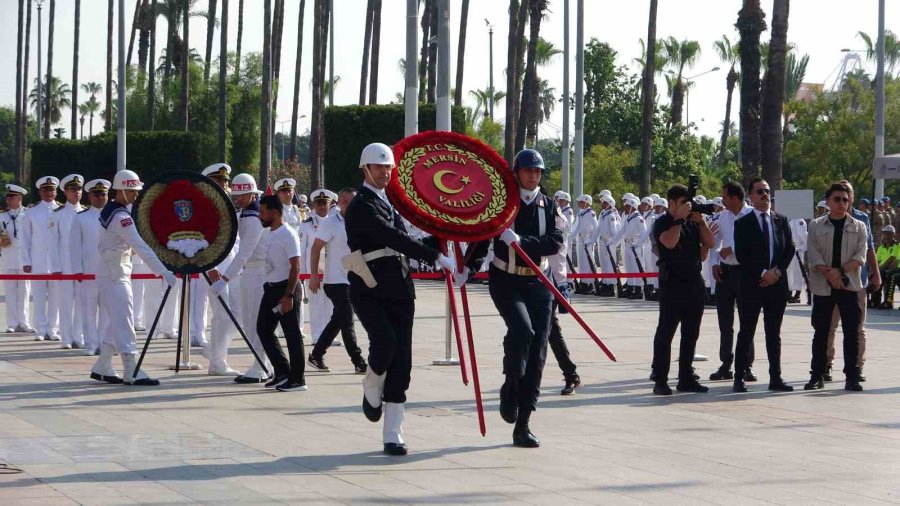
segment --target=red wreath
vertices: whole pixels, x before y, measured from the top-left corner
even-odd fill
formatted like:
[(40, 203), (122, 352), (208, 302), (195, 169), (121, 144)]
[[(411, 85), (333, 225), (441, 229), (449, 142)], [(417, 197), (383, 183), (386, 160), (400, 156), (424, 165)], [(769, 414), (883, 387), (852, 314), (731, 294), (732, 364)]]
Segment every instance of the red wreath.
[[(473, 154), (495, 169), (502, 179), (502, 183), (506, 190), (505, 202), (501, 204), (502, 210), (493, 218), (475, 223), (460, 224), (445, 220), (423, 210), (408, 194), (399, 180), (399, 171), (395, 170), (391, 181), (387, 188), (391, 201), (402, 215), (415, 226), (439, 238), (467, 242), (475, 242), (495, 237), (511, 224), (517, 212), (520, 200), (517, 183), (505, 160), (490, 147), (479, 140), (453, 132), (439, 131), (426, 131), (403, 139), (392, 147), (396, 163), (400, 164), (404, 154), (411, 150), (439, 144), (457, 147)], [(470, 220), (473, 216), (471, 211), (462, 210), (456, 211), (445, 208), (442, 211), (453, 216)], [(418, 189), (418, 197), (431, 205), (437, 204), (430, 200), (434, 196)], [(413, 172), (427, 170), (420, 159), (414, 167)]]
[[(151, 228), (157, 239), (163, 245), (167, 244), (173, 234), (180, 232), (200, 232), (206, 241), (211, 244), (216, 240), (219, 228), (219, 217), (213, 203), (191, 182), (187, 180), (176, 180), (166, 185), (165, 190), (156, 198), (151, 208)], [(181, 200), (189, 201), (191, 209), (190, 217), (186, 220), (182, 220), (177, 213), (176, 202)]]

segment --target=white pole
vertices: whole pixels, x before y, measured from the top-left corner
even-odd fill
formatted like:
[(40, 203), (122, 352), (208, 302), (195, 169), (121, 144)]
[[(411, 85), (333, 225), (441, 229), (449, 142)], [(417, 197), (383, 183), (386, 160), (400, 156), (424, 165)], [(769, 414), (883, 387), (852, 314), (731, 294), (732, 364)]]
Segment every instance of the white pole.
[(406, 65), (404, 105), (405, 103), (405, 136), (414, 135), (418, 130), (418, 82), (417, 75), (418, 61), (417, 57), (418, 31), (418, 0), (407, 0)]
[(126, 60), (125, 37), (125, 17), (124, 0), (118, 0), (118, 76), (117, 91), (118, 95), (117, 100), (118, 127), (117, 138), (117, 171), (125, 170), (126, 166), (126, 76), (125, 70)]
[(573, 199), (583, 194), (583, 175), (584, 129), (583, 125), (584, 113), (584, 0), (577, 0), (576, 27), (576, 89), (575, 120), (574, 185)]
[[(885, 77), (884, 73), (885, 55), (885, 0), (879, 0), (878, 38), (877, 57), (876, 94), (876, 134), (875, 157), (884, 156), (885, 108)], [(884, 195), (884, 179), (875, 179), (875, 195), (876, 199), (881, 199)]]
[(563, 72), (563, 114), (562, 137), (561, 166), (561, 191), (570, 192), (570, 144), (569, 119), (569, 82), (570, 78), (569, 74), (570, 48), (570, 4), (569, 0), (564, 0), (564, 15)]
[(450, 75), (450, 13), (449, 0), (438, 0), (438, 61), (436, 91), (436, 130), (443, 131), (451, 131), (450, 89), (449, 83)]

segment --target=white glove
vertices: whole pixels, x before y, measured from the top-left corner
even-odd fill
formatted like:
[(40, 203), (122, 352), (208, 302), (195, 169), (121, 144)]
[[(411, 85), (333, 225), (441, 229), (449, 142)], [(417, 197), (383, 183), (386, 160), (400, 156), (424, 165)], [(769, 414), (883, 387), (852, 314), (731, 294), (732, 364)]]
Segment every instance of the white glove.
[(226, 286), (226, 282), (221, 278), (210, 286), (210, 291), (214, 296), (219, 296)]
[(440, 253), (435, 263), (443, 269), (453, 271), (454, 269), (454, 264), (452, 260), (448, 257)]
[(168, 271), (164, 273), (163, 272), (162, 277), (165, 282), (169, 287), (174, 288), (177, 284), (178, 280), (177, 276), (173, 273)]
[(500, 235), (500, 239), (509, 247), (512, 243), (519, 242), (520, 237), (511, 229), (507, 229)]
[(467, 282), (469, 278), (470, 272), (469, 268), (465, 267), (463, 272), (458, 272), (454, 273), (453, 278), (453, 283), (456, 288), (460, 288)]

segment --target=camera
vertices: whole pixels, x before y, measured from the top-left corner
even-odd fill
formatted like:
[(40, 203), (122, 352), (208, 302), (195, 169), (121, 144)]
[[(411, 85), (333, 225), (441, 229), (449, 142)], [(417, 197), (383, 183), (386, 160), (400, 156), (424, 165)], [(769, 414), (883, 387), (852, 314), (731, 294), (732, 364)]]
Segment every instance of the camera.
[(699, 177), (694, 174), (689, 175), (688, 192), (688, 198), (692, 205), (692, 212), (697, 212), (706, 215), (712, 215), (716, 213), (716, 206), (712, 204), (698, 204), (694, 201), (699, 183)]

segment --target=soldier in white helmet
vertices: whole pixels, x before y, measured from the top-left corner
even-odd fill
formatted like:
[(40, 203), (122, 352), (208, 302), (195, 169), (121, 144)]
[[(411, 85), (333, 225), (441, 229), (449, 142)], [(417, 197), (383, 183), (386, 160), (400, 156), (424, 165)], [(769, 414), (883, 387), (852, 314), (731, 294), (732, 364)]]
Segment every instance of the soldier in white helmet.
[[(658, 272), (658, 265), (657, 267), (658, 257), (652, 239), (652, 229), (654, 222), (667, 212), (668, 204), (665, 199), (658, 197), (654, 199), (654, 207), (649, 219), (646, 220), (648, 233), (647, 244), (645, 251), (646, 262), (644, 264), (645, 270), (649, 272)], [(648, 300), (655, 301), (659, 301), (659, 281), (658, 277), (648, 278), (648, 283), (651, 285), (652, 291)]]
[[(597, 244), (601, 272), (611, 274), (615, 272), (618, 264), (612, 242), (621, 227), (620, 217), (615, 207), (615, 199), (608, 194), (601, 197), (601, 210), (598, 222), (590, 241)], [(614, 297), (617, 280), (606, 278), (601, 281), (601, 293), (596, 295), (606, 297)], [(603, 190), (608, 193), (608, 190)]]
[[(112, 186), (115, 191), (115, 200), (109, 202), (100, 213), (101, 230), (99, 241), (100, 262), (97, 273), (101, 319), (105, 323), (100, 333), (102, 339), (100, 355), (91, 372), (91, 378), (109, 383), (125, 383), (129, 385), (156, 386), (160, 382), (149, 377), (142, 371), (135, 375), (137, 355), (136, 335), (134, 330), (132, 290), (130, 277), (132, 270), (132, 250), (141, 256), (154, 273), (161, 275), (169, 286), (177, 284), (177, 277), (166, 269), (154, 253), (139, 235), (129, 210), (143, 186), (137, 174), (129, 170), (123, 170), (116, 173)], [(117, 352), (121, 357), (124, 371), (123, 378), (118, 376), (112, 364), (112, 355)]]
[[(53, 211), (50, 216), (51, 239), (50, 248), (50, 256), (51, 272), (55, 274), (75, 274), (71, 264), (72, 252), (71, 231), (77, 214), (84, 209), (80, 202), (82, 195), (84, 180), (80, 174), (70, 174), (62, 179), (60, 184), (65, 193), (66, 203)], [(54, 281), (51, 289), (55, 289), (58, 296), (60, 329), (63, 349), (83, 348), (82, 321), (81, 316), (80, 299), (75, 297), (75, 281)]]
[[(639, 203), (637, 197), (630, 197), (624, 200), (625, 206), (623, 212), (623, 225), (611, 242), (610, 246), (614, 247), (621, 244), (624, 267), (623, 272), (634, 273), (639, 273), (637, 257), (641, 250), (640, 240), (646, 231), (645, 221), (638, 210)], [(642, 299), (641, 287), (644, 282), (639, 278), (628, 278), (625, 290), (625, 297), (631, 299)]]
[[(70, 233), (72, 270), (77, 274), (96, 275), (100, 262), (98, 244), (102, 228), (99, 220), (101, 212), (108, 202), (108, 194), (111, 184), (108, 180), (95, 179), (88, 182), (85, 187), (91, 205), (77, 214)], [(80, 303), (79, 310), (82, 316), (82, 328), (84, 343), (84, 354), (89, 356), (99, 354), (100, 344), (99, 330), (102, 326), (100, 318), (98, 280), (87, 280), (77, 282), (76, 287)]]
[[(0, 264), (3, 274), (19, 275), (23, 274), (21, 259), (22, 239), (26, 210), (22, 202), (28, 190), (16, 184), (5, 184), (6, 193), (5, 197), (6, 209), (0, 213)], [(30, 283), (26, 280), (5, 280), (3, 283), (6, 300), (6, 312), (7, 332), (34, 332), (28, 317), (28, 303), (30, 295)]]
[[(20, 251), (22, 269), (27, 274), (51, 274), (50, 250), (53, 231), (50, 227), (50, 218), (53, 211), (60, 205), (54, 200), (60, 180), (51, 176), (39, 177), (35, 184), (38, 189), (41, 201), (29, 207), (24, 217), (22, 232), (22, 247)], [(47, 340), (60, 341), (58, 311), (58, 291), (52, 288), (52, 281), (33, 281), (31, 285), (34, 308), (33, 313), (36, 330), (35, 341)]]
[[(318, 265), (310, 265), (311, 251), (318, 231), (322, 223), (328, 214), (331, 203), (331, 191), (320, 189), (312, 192), (313, 209), (308, 219), (302, 223), (300, 227), (301, 261), (300, 266), (301, 274), (318, 276), (324, 274), (325, 266), (324, 256), (320, 257)], [(333, 311), (334, 307), (330, 299), (325, 295), (324, 291), (310, 292), (308, 281), (304, 281), (309, 307), (309, 315), (310, 331), (312, 342), (315, 345), (328, 322)]]
[[(657, 216), (655, 209), (656, 203), (656, 198), (650, 196), (642, 198), (639, 209), (643, 209), (642, 213), (645, 223), (645, 231), (641, 236), (637, 242), (642, 245), (638, 252), (644, 272), (656, 272), (655, 260), (653, 259), (652, 246), (650, 239), (653, 224)], [(655, 278), (648, 278), (644, 284), (644, 298), (649, 301), (653, 300), (654, 286), (653, 282)]]
[[(597, 225), (596, 213), (591, 208), (593, 201), (591, 195), (584, 194), (578, 197), (577, 202), (579, 210), (576, 216), (576, 220), (572, 234), (575, 238), (575, 243), (577, 263), (577, 270), (579, 274), (594, 274), (591, 268), (591, 264), (593, 261), (589, 256), (594, 254), (594, 243), (589, 240)], [(576, 293), (591, 293), (592, 289), (592, 282), (579, 280), (576, 284)]]

